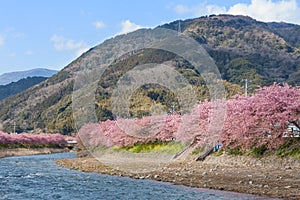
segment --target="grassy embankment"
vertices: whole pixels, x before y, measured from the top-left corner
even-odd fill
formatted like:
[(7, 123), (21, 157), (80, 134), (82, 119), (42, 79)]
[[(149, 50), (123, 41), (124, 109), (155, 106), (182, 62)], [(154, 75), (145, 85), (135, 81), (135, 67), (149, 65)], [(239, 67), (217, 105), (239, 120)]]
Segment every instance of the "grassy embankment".
[[(239, 146), (235, 148), (224, 148), (215, 153), (215, 155), (221, 155), (225, 152), (226, 152), (230, 155), (235, 156), (239, 155), (255, 157), (255, 158), (259, 158), (276, 155), (279, 158), (287, 158), (287, 157), (296, 159), (300, 160), (300, 138), (288, 138), (285, 143), (281, 145), (276, 149), (268, 149), (267, 145), (263, 145), (258, 147), (253, 147), (244, 151), (243, 151), (241, 147)], [(196, 148), (193, 152), (193, 154), (200, 154), (204, 149), (204, 147), (198, 147), (200, 148)]]
[[(248, 156), (256, 158), (260, 158), (275, 155), (279, 158), (284, 158), (288, 157), (298, 159), (300, 160), (300, 138), (289, 138), (284, 144), (280, 146), (276, 149), (268, 149), (266, 145), (258, 147), (254, 147), (243, 152), (240, 147), (238, 147), (231, 149), (227, 147), (223, 148), (216, 152), (214, 152), (214, 155), (218, 156), (223, 154), (225, 152), (232, 156), (239, 155)], [(120, 152), (141, 153), (164, 153), (175, 154), (180, 152), (184, 149), (185, 145), (179, 142), (174, 141), (166, 142), (157, 141), (153, 142), (143, 143), (138, 143), (134, 145), (121, 147), (115, 146), (105, 150), (107, 150), (114, 152)], [(204, 146), (194, 149), (192, 153), (193, 155), (197, 155), (201, 154), (204, 150)]]
[(184, 145), (179, 142), (172, 141), (170, 142), (163, 142), (157, 141), (155, 142), (143, 143), (139, 143), (132, 146), (118, 147), (113, 147), (112, 150), (116, 152), (123, 151), (127, 151), (133, 153), (147, 153), (151, 152), (160, 153), (164, 153), (175, 154), (181, 151), (184, 147)]
[(108, 148), (98, 147), (93, 149), (92, 151), (94, 152), (98, 151), (113, 152), (117, 153), (120, 152), (141, 153), (163, 153), (174, 154), (178, 153), (183, 150), (184, 146), (182, 143), (174, 141), (165, 142), (157, 141), (152, 141), (154, 142), (143, 143), (139, 143), (129, 146), (115, 146)]

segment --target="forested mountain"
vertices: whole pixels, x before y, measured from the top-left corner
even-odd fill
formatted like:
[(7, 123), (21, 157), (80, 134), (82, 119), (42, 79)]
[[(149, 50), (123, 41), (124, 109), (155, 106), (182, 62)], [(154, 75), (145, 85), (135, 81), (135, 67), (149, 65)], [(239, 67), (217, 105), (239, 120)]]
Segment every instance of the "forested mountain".
[(16, 82), (13, 82), (9, 84), (5, 85), (0, 85), (0, 101), (10, 96), (14, 95), (23, 91), (31, 87), (32, 86), (37, 84), (47, 79), (46, 77), (27, 77), (29, 78), (24, 78)]
[(0, 76), (0, 85), (6, 85), (10, 83), (19, 81), (21, 79), (29, 77), (50, 77), (59, 71), (42, 68), (35, 68), (37, 69), (33, 69), (24, 71), (20, 71), (5, 73), (1, 75)]
[[(250, 79), (260, 84), (270, 84), (275, 81), (278, 82), (287, 82), (293, 84), (299, 84), (299, 72), (300, 61), (299, 57), (300, 37), (300, 26), (286, 23), (266, 23), (257, 21), (249, 17), (239, 16), (220, 15), (220, 16), (201, 17), (201, 18), (181, 22), (184, 26), (184, 32), (194, 38), (203, 45), (215, 61), (219, 68), (224, 79), (232, 82), (239, 83), (241, 79), (245, 78)], [(178, 25), (178, 21), (161, 26), (167, 28), (176, 29)]]
[[(82, 69), (87, 70), (101, 64), (107, 67), (98, 83), (95, 93), (95, 107), (98, 120), (112, 119), (116, 116), (112, 113), (111, 101), (112, 92), (121, 76), (136, 66), (151, 63), (156, 63), (160, 64), (169, 63), (190, 83), (196, 92), (197, 99), (201, 101), (210, 97), (205, 83), (200, 73), (188, 62), (181, 57), (170, 52), (156, 49), (146, 48), (126, 54), (126, 50), (115, 44), (132, 45), (127, 41), (134, 41), (138, 42), (142, 40), (149, 43), (153, 40), (151, 33), (157, 29), (143, 29), (124, 35), (118, 36), (108, 40), (85, 53), (67, 66), (61, 71), (49, 79), (13, 97), (0, 101), (0, 119), (3, 129), (8, 132), (12, 128), (13, 118), (17, 123), (18, 129), (24, 131), (36, 131), (59, 132), (63, 134), (68, 134), (75, 131), (73, 118), (72, 101), (72, 95), (75, 79)], [(176, 30), (181, 28), (182, 34), (190, 36), (196, 40), (208, 53), (214, 60), (221, 74), (226, 91), (227, 98), (243, 91), (243, 80), (249, 79), (249, 92), (253, 92), (258, 86), (269, 85), (275, 82), (287, 82), (293, 85), (299, 85), (300, 81), (300, 26), (286, 23), (265, 23), (254, 20), (249, 17), (225, 15), (213, 16), (215, 15), (174, 22), (158, 27)], [(138, 88), (131, 98), (130, 111), (130, 116), (137, 117), (149, 114), (149, 110), (158, 105), (168, 113), (172, 105), (179, 111), (173, 91), (155, 84), (149, 84)], [(120, 52), (113, 56), (109, 56), (111, 52)], [(105, 59), (106, 63), (100, 63)]]

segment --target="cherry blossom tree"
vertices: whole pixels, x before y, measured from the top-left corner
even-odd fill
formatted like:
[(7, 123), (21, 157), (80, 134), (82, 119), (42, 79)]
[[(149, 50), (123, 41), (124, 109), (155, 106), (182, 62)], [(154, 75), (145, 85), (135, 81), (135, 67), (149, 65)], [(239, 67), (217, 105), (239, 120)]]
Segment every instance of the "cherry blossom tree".
[(296, 124), (299, 128), (300, 114), (300, 87), (292, 87), (286, 84), (284, 86), (280, 86), (277, 84), (273, 84), (272, 86), (260, 88), (257, 93), (249, 97), (237, 96), (227, 102), (227, 115), (223, 133), (222, 136), (222, 140), (225, 146), (232, 146), (230, 147), (240, 146), (245, 149), (255, 146), (267, 145), (270, 148), (276, 148), (284, 142), (282, 135), (286, 130), (289, 122)]

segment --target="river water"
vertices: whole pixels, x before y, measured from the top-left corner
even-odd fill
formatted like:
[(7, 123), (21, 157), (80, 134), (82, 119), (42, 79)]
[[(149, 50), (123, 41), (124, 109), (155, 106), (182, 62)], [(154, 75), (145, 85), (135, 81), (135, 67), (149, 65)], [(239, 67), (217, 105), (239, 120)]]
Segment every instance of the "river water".
[(74, 153), (60, 153), (62, 154), (41, 155), (18, 157), (11, 157), (0, 159), (0, 200), (29, 200), (60, 199), (73, 200), (78, 199), (82, 200), (105, 199), (149, 199), (153, 200), (157, 199), (161, 200), (190, 199), (205, 199), (210, 200), (223, 199), (230, 200), (234, 199), (239, 200), (266, 199), (266, 198), (243, 194), (220, 191), (193, 188), (182, 186), (177, 186), (167, 183), (148, 180), (136, 180), (128, 178), (111, 176), (65, 169), (60, 167), (55, 164), (55, 160), (75, 157)]

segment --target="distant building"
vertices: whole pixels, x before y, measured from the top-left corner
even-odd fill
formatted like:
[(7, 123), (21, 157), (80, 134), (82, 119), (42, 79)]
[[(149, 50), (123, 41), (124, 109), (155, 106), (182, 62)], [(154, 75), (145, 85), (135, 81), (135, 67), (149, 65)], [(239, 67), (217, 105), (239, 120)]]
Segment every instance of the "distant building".
[(291, 123), (289, 123), (288, 126), (287, 130), (284, 132), (282, 137), (300, 137), (300, 131), (298, 127)]

